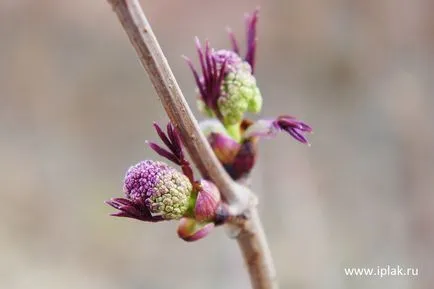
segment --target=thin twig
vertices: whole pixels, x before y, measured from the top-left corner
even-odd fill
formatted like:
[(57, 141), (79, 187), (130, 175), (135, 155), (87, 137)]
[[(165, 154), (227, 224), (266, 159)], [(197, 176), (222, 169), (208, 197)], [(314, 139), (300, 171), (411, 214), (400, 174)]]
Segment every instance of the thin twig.
[(132, 44), (135, 49), (141, 63), (147, 72), (168, 115), (173, 124), (178, 128), (186, 148), (193, 161), (203, 176), (213, 181), (221, 191), (224, 198), (231, 207), (238, 207), (246, 211), (246, 215), (250, 216), (249, 220), (239, 225), (241, 230), (237, 236), (237, 240), (250, 275), (251, 282), (254, 289), (273, 289), (278, 288), (274, 266), (262, 226), (256, 208), (250, 204), (250, 190), (234, 182), (223, 169), (201, 131), (180, 89), (147, 19), (138, 0), (106, 0), (111, 4)]

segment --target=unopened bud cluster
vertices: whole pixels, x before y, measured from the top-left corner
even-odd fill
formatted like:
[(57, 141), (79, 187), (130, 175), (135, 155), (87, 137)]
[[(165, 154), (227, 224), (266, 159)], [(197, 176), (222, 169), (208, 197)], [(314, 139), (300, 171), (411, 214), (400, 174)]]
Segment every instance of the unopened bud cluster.
[(145, 160), (133, 166), (127, 171), (124, 182), (124, 189), (125, 199), (116, 198), (106, 202), (120, 211), (112, 215), (119, 216), (134, 218), (144, 221), (155, 222), (167, 220), (178, 220), (186, 218), (189, 222), (181, 221), (178, 233), (180, 237), (189, 241), (197, 240), (199, 236), (204, 237), (203, 227), (207, 227), (207, 233), (212, 225), (213, 228), (215, 221), (222, 221), (215, 218), (218, 212), (220, 215), (224, 206), (221, 201), (220, 192), (214, 184), (206, 180), (201, 180), (194, 183), (191, 183), (188, 177), (162, 162), (149, 160)]
[(131, 167), (127, 172), (124, 182), (124, 193), (128, 199), (139, 202), (143, 202), (152, 215), (156, 215), (161, 216), (165, 219), (178, 219), (182, 217), (188, 209), (192, 190), (192, 185), (187, 177), (173, 168), (162, 162), (156, 162), (149, 160), (145, 160)]
[[(257, 144), (260, 137), (270, 137), (281, 131), (286, 132), (302, 143), (309, 144), (305, 134), (312, 131), (310, 126), (288, 115), (283, 115), (276, 118), (253, 121), (245, 118), (245, 113), (258, 113), (262, 110), (263, 99), (254, 74), (257, 41), (256, 26), (259, 11), (256, 10), (246, 18), (247, 50), (244, 57), (240, 54), (237, 41), (231, 31), (229, 35), (232, 45), (232, 50), (212, 49), (207, 41), (203, 47), (197, 38), (196, 45), (199, 58), (201, 75), (195, 68), (191, 60), (186, 57), (187, 63), (191, 69), (197, 85), (199, 110), (210, 118), (201, 123), (201, 127), (218, 159), (235, 181), (249, 174), (255, 163), (257, 155)], [(152, 142), (148, 143), (151, 148), (162, 157), (181, 167), (182, 173), (162, 162), (149, 160), (142, 161), (129, 168), (125, 176), (123, 188), (125, 198), (113, 198), (105, 203), (117, 209), (113, 216), (132, 218), (148, 222), (156, 222), (179, 219), (178, 236), (187, 241), (194, 241), (205, 237), (214, 227), (227, 221), (231, 216), (227, 207), (222, 201), (218, 188), (208, 180), (195, 180), (191, 166), (185, 158), (180, 137), (174, 126), (170, 122), (165, 133), (156, 123), (154, 126), (165, 147)]]
[(247, 49), (244, 57), (240, 55), (237, 41), (231, 31), (230, 38), (232, 45), (232, 50), (222, 49), (218, 50), (211, 48), (206, 41), (204, 49), (196, 39), (196, 47), (198, 52), (202, 75), (196, 70), (188, 58), (187, 61), (195, 78), (199, 95), (198, 108), (204, 115), (221, 123), (226, 133), (222, 133), (221, 129), (210, 131), (210, 125), (205, 125), (206, 129), (205, 133), (215, 153), (233, 179), (238, 179), (249, 174), (255, 163), (257, 150), (257, 141), (259, 137), (268, 136), (274, 136), (276, 131), (285, 131), (301, 143), (309, 144), (304, 134), (311, 132), (310, 126), (287, 115), (267, 120), (250, 121), (245, 118), (245, 113), (258, 113), (262, 110), (263, 99), (254, 74), (255, 68), (255, 58), (257, 42), (256, 27), (259, 11), (255, 10), (252, 14), (247, 15), (246, 21)]

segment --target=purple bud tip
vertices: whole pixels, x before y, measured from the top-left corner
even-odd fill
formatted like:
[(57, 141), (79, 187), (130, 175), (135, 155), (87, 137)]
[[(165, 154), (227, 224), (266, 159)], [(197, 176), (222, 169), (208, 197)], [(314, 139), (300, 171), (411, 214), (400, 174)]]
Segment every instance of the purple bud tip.
[(227, 32), (229, 36), (229, 37), (232, 47), (233, 52), (234, 52), (239, 55), (240, 53), (239, 46), (235, 36), (231, 28), (229, 27), (227, 27)]

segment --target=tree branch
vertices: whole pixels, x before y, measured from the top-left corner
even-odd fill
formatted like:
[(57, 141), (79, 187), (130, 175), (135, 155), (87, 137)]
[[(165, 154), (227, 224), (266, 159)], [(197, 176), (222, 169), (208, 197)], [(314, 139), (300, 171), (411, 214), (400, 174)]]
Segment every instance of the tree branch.
[(236, 237), (249, 272), (253, 289), (273, 289), (278, 287), (273, 263), (256, 207), (251, 206), (251, 192), (245, 187), (237, 184), (230, 178), (218, 161), (205, 137), (200, 131), (197, 121), (191, 111), (180, 89), (147, 19), (138, 0), (106, 0), (111, 4), (132, 44), (135, 49), (141, 63), (147, 72), (154, 87), (172, 123), (178, 128), (184, 144), (192, 159), (204, 178), (208, 178), (215, 183), (220, 190), (225, 201), (233, 208), (244, 211), (250, 217), (248, 221), (239, 224), (240, 232)]

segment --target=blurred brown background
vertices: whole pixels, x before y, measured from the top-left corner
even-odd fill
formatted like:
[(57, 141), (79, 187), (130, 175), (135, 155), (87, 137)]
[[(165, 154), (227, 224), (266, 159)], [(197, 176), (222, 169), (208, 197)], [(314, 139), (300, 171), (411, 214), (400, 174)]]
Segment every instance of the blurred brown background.
[[(290, 113), (310, 123), (316, 132), (311, 138), (312, 147), (308, 148), (283, 135), (262, 143), (260, 161), (254, 172), (254, 186), (260, 197), (260, 207), (282, 288), (422, 288), (431, 289), (434, 281), (434, 131), (433, 127), (434, 89), (434, 2), (429, 0), (227, 1), (161, 1), (141, 1), (190, 105), (195, 105), (193, 77), (180, 56), (184, 54), (195, 58), (193, 36), (208, 37), (216, 48), (229, 47), (224, 27), (231, 26), (239, 37), (243, 36), (243, 14), (261, 4), (257, 77), (265, 100), (264, 117)], [(0, 4), (0, 245), (0, 288), (162, 289), (169, 288), (250, 288), (236, 243), (226, 237), (223, 229), (199, 242), (190, 245), (176, 238), (176, 222), (156, 225), (108, 217), (113, 210), (102, 203), (105, 199), (120, 195), (123, 176), (128, 166), (144, 158), (156, 158), (143, 142), (157, 138), (151, 127), (152, 120), (166, 122), (165, 113), (118, 21), (106, 1), (2, 0)], [(399, 265), (419, 268), (419, 277), (346, 277), (343, 267), (372, 267)]]

